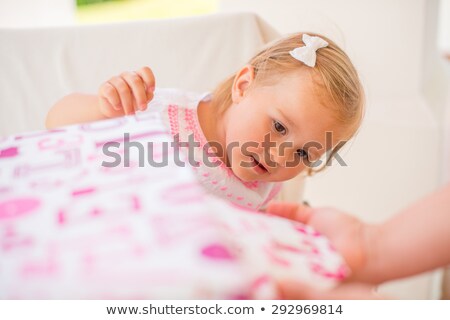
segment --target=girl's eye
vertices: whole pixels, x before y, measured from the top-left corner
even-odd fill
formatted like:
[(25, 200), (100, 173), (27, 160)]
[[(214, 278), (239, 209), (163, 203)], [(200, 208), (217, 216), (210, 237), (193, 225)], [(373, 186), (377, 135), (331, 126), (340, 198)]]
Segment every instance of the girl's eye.
[(296, 152), (299, 157), (304, 159), (309, 160), (308, 158), (308, 154), (307, 151), (306, 151), (303, 149), (298, 149)]
[(276, 121), (274, 121), (273, 124), (274, 128), (277, 132), (283, 134), (281, 135), (285, 135), (287, 130), (286, 129), (280, 122)]

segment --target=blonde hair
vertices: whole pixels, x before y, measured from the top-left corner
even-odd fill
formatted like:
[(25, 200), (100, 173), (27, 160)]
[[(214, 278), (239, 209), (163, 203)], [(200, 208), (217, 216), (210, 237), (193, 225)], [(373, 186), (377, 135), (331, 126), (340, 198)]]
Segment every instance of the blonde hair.
[[(322, 102), (328, 101), (332, 103), (324, 104), (330, 109), (337, 122), (347, 128), (349, 140), (355, 134), (362, 121), (364, 110), (364, 91), (357, 72), (347, 55), (331, 40), (319, 34), (307, 33), (312, 36), (318, 36), (327, 41), (329, 46), (317, 50), (316, 64), (313, 68), (309, 67), (292, 57), (289, 52), (297, 47), (305, 45), (302, 40), (303, 33), (297, 33), (272, 43), (253, 57), (248, 63), (254, 68), (254, 84), (266, 83), (271, 81), (274, 77), (299, 70), (306, 70), (311, 72), (315, 87), (326, 93)], [(214, 99), (220, 111), (225, 111), (232, 103), (231, 91), (235, 76), (234, 74), (221, 83), (214, 91)], [(327, 166), (338, 149), (334, 148), (325, 162)], [(311, 167), (308, 173), (312, 173)], [(321, 171), (324, 167), (316, 171)]]

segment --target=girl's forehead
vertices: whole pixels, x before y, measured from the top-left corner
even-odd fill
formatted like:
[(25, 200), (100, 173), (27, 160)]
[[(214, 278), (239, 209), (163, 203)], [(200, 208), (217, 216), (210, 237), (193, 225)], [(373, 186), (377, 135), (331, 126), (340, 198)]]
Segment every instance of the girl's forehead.
[(325, 131), (333, 131), (333, 138), (335, 137), (339, 140), (349, 140), (354, 134), (358, 125), (354, 120), (349, 120), (348, 117), (343, 118), (345, 113), (342, 106), (335, 100), (325, 84), (320, 74), (313, 69), (304, 67), (297, 70), (271, 75), (267, 78), (263, 86), (268, 88), (264, 97), (268, 101), (275, 107), (279, 108), (286, 116), (292, 122), (296, 123), (299, 129), (307, 127), (313, 123), (314, 127), (308, 130), (314, 136), (320, 135), (325, 136)]
[(262, 84), (256, 86), (257, 91), (263, 95), (261, 98), (265, 100), (270, 106), (275, 108), (292, 122), (303, 122), (303, 120), (322, 118), (331, 126), (338, 126), (334, 123), (335, 114), (338, 107), (334, 105), (328, 94), (314, 72), (298, 70), (294, 72), (288, 72), (271, 79), (270, 83)]
[(341, 124), (335, 117), (335, 107), (323, 103), (328, 100), (316, 93), (312, 86), (308, 86), (302, 87), (297, 90), (284, 90), (289, 88), (285, 86), (281, 86), (284, 93), (275, 95), (271, 108), (291, 126), (291, 131), (304, 139), (317, 140), (321, 141), (325, 139), (325, 131), (333, 132), (333, 136), (337, 138), (345, 137), (347, 129), (345, 125)]
[(275, 90), (279, 92), (281, 96), (288, 98), (300, 100), (308, 100), (320, 102), (318, 98), (323, 98), (326, 94), (321, 86), (319, 81), (315, 79), (316, 77), (310, 72), (304, 71), (296, 72), (291, 72), (283, 74), (278, 77), (273, 79), (272, 86)]

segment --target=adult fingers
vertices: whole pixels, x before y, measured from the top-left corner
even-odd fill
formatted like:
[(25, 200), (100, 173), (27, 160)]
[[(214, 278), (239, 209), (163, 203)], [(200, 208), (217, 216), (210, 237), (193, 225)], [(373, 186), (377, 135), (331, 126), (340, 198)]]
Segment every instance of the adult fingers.
[(296, 281), (290, 281), (284, 280), (278, 286), (280, 295), (282, 299), (295, 300), (373, 300), (388, 299), (388, 297), (378, 294), (373, 286), (358, 283), (350, 284), (342, 284), (330, 289), (317, 289), (303, 283)]
[(266, 211), (271, 214), (286, 218), (306, 224), (307, 224), (313, 215), (314, 209), (308, 206), (303, 205), (298, 203), (284, 202), (273, 201), (268, 204)]

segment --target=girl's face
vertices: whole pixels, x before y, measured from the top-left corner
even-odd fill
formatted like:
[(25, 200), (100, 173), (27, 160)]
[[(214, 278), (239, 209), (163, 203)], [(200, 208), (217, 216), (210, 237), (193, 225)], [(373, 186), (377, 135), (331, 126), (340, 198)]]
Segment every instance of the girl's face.
[[(249, 86), (253, 80), (253, 72), (250, 66), (242, 69), (235, 80), (232, 90), (233, 103), (225, 113), (224, 117), (226, 150), (226, 160), (236, 176), (245, 181), (284, 181), (294, 177), (321, 157), (325, 151), (335, 146), (342, 139), (341, 130), (332, 117), (331, 111), (322, 104), (318, 96), (321, 90), (315, 90), (310, 72), (298, 72), (285, 75), (274, 84), (265, 86), (257, 85), (249, 89)], [(326, 137), (326, 131), (332, 132), (331, 139)]]

